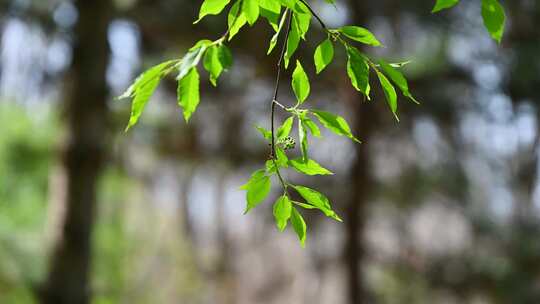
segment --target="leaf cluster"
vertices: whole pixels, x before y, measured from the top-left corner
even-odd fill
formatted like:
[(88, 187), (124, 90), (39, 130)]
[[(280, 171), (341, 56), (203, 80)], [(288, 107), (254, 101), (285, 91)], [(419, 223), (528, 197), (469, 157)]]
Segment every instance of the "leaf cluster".
[[(270, 158), (262, 168), (254, 172), (242, 189), (246, 191), (246, 214), (265, 201), (271, 193), (272, 181), (277, 179), (283, 191), (274, 203), (273, 212), (277, 228), (282, 232), (290, 222), (300, 241), (301, 245), (305, 246), (307, 225), (301, 213), (305, 209), (319, 211), (326, 216), (337, 221), (342, 221), (334, 210), (328, 198), (317, 190), (286, 181), (283, 174), (286, 170), (291, 169), (308, 176), (323, 175), (333, 175), (331, 171), (310, 157), (309, 147), (310, 137), (321, 137), (320, 125), (338, 136), (346, 137), (357, 143), (361, 142), (352, 132), (350, 126), (342, 116), (325, 111), (306, 107), (311, 90), (310, 78), (298, 57), (291, 78), (291, 87), (296, 97), (296, 104), (290, 107), (285, 106), (277, 101), (282, 60), (287, 70), (302, 42), (306, 40), (313, 20), (319, 22), (327, 37), (315, 47), (313, 63), (316, 74), (322, 73), (334, 60), (336, 47), (342, 47), (347, 56), (346, 71), (352, 86), (367, 99), (371, 100), (372, 78), (374, 74), (392, 114), (398, 120), (398, 91), (406, 98), (418, 104), (410, 91), (408, 83), (400, 68), (409, 62), (389, 63), (383, 59), (373, 60), (359, 49), (357, 44), (369, 47), (379, 47), (384, 46), (373, 33), (364, 27), (352, 25), (329, 29), (305, 0), (203, 0), (196, 24), (208, 16), (221, 14), (228, 6), (226, 33), (215, 40), (200, 40), (181, 58), (164, 62), (152, 67), (138, 77), (120, 98), (132, 98), (131, 114), (127, 129), (133, 127), (138, 121), (146, 105), (163, 78), (171, 74), (175, 75), (178, 83), (177, 98), (186, 122), (194, 115), (200, 102), (200, 64), (206, 70), (210, 84), (217, 86), (219, 77), (233, 65), (233, 57), (227, 45), (245, 26), (252, 26), (260, 19), (265, 19), (273, 32), (266, 54), (271, 55), (281, 38), (283, 43), (278, 63), (278, 74), (275, 95), (271, 101), (271, 130), (256, 126), (258, 130), (271, 147)], [(504, 31), (505, 14), (497, 0), (482, 0), (482, 14), (486, 27), (494, 39), (500, 41)], [(289, 115), (278, 128), (274, 130), (274, 112), (276, 106)], [(455, 6), (460, 0), (436, 0), (435, 12)], [(290, 191), (295, 191), (303, 200), (297, 201), (291, 199)], [(296, 147), (299, 151), (297, 157), (290, 156)], [(335, 0), (324, 0), (331, 5)]]

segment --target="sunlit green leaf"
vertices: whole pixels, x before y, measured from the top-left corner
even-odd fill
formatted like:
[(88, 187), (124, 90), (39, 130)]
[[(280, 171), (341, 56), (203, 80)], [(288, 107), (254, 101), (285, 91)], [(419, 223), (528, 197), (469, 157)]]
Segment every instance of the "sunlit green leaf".
[(287, 156), (283, 149), (277, 146), (275, 147), (276, 153), (276, 161), (278, 165), (279, 166), (285, 168), (289, 167), (288, 166), (289, 161)]
[(432, 11), (432, 13), (435, 13), (445, 9), (451, 8), (452, 7), (459, 3), (460, 0), (437, 0), (435, 5)]
[(237, 1), (232, 7), (228, 15), (229, 39), (228, 37), (229, 42), (240, 30), (247, 22), (246, 16), (245, 15), (241, 10), (241, 9), (240, 5), (241, 1)]
[(288, 11), (286, 11), (283, 15), (279, 24), (278, 28), (276, 32), (271, 39), (268, 51), (267, 50), (267, 54), (269, 54), (272, 52), (276, 45), (280, 34), (284, 26), (288, 15)]
[(356, 41), (369, 45), (374, 46), (381, 46), (381, 43), (377, 39), (373, 33), (366, 29), (362, 27), (356, 26), (344, 26), (339, 29), (339, 31), (349, 38)]
[(205, 0), (202, 5), (199, 14), (199, 19), (194, 23), (197, 23), (205, 17), (205, 16), (210, 15), (215, 15), (220, 14), (225, 7), (229, 4), (230, 0)]
[(319, 128), (316, 123), (311, 120), (311, 118), (305, 116), (301, 118), (301, 121), (304, 126), (304, 129), (308, 129), (314, 137), (321, 137), (321, 133)]
[(211, 83), (215, 86), (217, 85), (217, 80), (223, 71), (228, 69), (232, 64), (232, 56), (230, 50), (224, 45), (216, 45), (209, 48), (208, 49), (205, 54), (203, 64), (204, 68), (208, 71), (210, 75), (210, 79)]
[(293, 18), (294, 18), (296, 22), (295, 23), (298, 28), (298, 31), (301, 38), (305, 40), (306, 35), (309, 30), (311, 21), (311, 14), (307, 13), (294, 13)]
[(265, 171), (264, 169), (260, 169), (252, 173), (252, 174), (248, 182), (245, 184), (239, 187), (240, 190), (247, 190), (251, 182), (259, 179), (265, 176)]
[(394, 87), (386, 77), (385, 75), (380, 72), (377, 72), (378, 77), (384, 93), (389, 106), (396, 119), (398, 118), (397, 113), (397, 95)]
[(324, 70), (332, 61), (334, 57), (334, 49), (332, 41), (329, 39), (324, 40), (316, 49), (314, 56), (314, 61), (316, 69), (316, 73), (318, 74)]
[(299, 194), (305, 199), (307, 203), (313, 205), (317, 209), (323, 212), (326, 216), (334, 219), (341, 222), (341, 218), (334, 212), (330, 203), (327, 197), (321, 193), (317, 191), (307, 187), (295, 185), (294, 187)]
[(291, 216), (292, 212), (292, 203), (286, 195), (282, 195), (275, 203), (273, 209), (273, 213), (275, 220), (277, 226), (280, 231), (284, 231), (287, 225), (287, 222)]
[(289, 161), (290, 165), (300, 173), (312, 176), (315, 175), (332, 175), (333, 173), (327, 169), (323, 167), (312, 159), (307, 159), (309, 160), (305, 161), (301, 159), (294, 159)]
[(371, 89), (369, 82), (369, 73), (370, 69), (368, 64), (364, 55), (357, 50), (356, 48), (352, 47), (347, 47), (348, 62), (347, 63), (347, 73), (349, 77), (354, 88), (364, 94), (369, 101), (370, 97), (370, 93)]
[(289, 136), (290, 133), (294, 122), (294, 117), (289, 117), (283, 124), (279, 129), (278, 127), (277, 136), (277, 140), (282, 139), (288, 136)]
[(256, 22), (259, 17), (260, 13), (258, 0), (242, 0), (242, 11), (243, 13), (246, 17), (247, 22), (251, 25), (252, 25)]
[(291, 219), (291, 223), (299, 239), (300, 243), (302, 247), (305, 247), (306, 236), (307, 228), (306, 224), (303, 218), (299, 212), (293, 206), (292, 210)]
[(300, 35), (299, 28), (297, 22), (295, 18), (293, 18), (289, 35), (287, 40), (287, 44), (286, 51), (284, 56), (285, 62), (285, 67), (288, 68), (290, 61), (297, 49), (299, 45), (301, 37)]
[(482, 0), (482, 15), (485, 27), (493, 38), (499, 43), (500, 43), (503, 36), (505, 27), (506, 17), (504, 9), (498, 0)]
[(309, 95), (310, 91), (310, 84), (309, 79), (302, 66), (300, 62), (301, 61), (297, 61), (295, 69), (292, 76), (292, 87), (297, 99), (299, 104), (302, 104), (306, 100)]
[(343, 117), (327, 112), (323, 111), (315, 110), (310, 111), (318, 118), (322, 125), (334, 133), (338, 135), (347, 137), (359, 143), (360, 142), (352, 133), (349, 125)]
[(299, 119), (298, 124), (298, 129), (300, 145), (303, 160), (306, 161), (308, 160), (308, 149), (307, 132)]
[(260, 15), (267, 19), (269, 23), (275, 31), (278, 31), (278, 24), (280, 17), (281, 8), (281, 4), (277, 1), (273, 0), (259, 0), (260, 10)]
[(402, 92), (404, 96), (410, 99), (414, 102), (418, 104), (419, 103), (412, 95), (409, 90), (408, 82), (401, 72), (397, 70), (383, 60), (379, 60), (379, 64), (383, 70), (386, 75), (395, 83)]
[(272, 138), (271, 132), (268, 130), (262, 127), (258, 126), (256, 126), (256, 128), (263, 136), (268, 142), (271, 142)]
[(126, 131), (128, 130), (136, 124), (150, 98), (153, 94), (159, 84), (161, 79), (169, 69), (173, 66), (176, 61), (168, 61), (153, 67), (142, 73), (126, 91), (118, 98), (126, 98), (133, 97), (130, 119)]
[(201, 40), (193, 47), (189, 51), (186, 55), (182, 58), (181, 63), (178, 69), (179, 73), (176, 80), (181, 80), (185, 76), (195, 67), (198, 65), (202, 57), (205, 53), (208, 47), (212, 43), (208, 40)]
[(269, 177), (263, 174), (259, 173), (258, 174), (254, 174), (248, 182), (243, 188), (247, 191), (246, 195), (247, 205), (245, 213), (248, 213), (252, 209), (259, 205), (263, 201), (265, 200), (269, 193), (271, 188), (271, 182)]
[(188, 122), (192, 115), (196, 110), (198, 106), (200, 100), (199, 85), (199, 74), (195, 66), (186, 76), (179, 80), (178, 91), (178, 101), (179, 105), (183, 108), (183, 112), (185, 121)]

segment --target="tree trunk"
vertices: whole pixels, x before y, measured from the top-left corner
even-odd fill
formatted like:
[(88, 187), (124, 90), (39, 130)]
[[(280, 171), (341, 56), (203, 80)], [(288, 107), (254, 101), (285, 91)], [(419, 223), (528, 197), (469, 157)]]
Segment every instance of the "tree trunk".
[(91, 261), (91, 235), (96, 204), (97, 182), (106, 158), (107, 109), (106, 100), (108, 95), (105, 75), (108, 61), (107, 27), (109, 22), (108, 15), (111, 11), (110, 2), (106, 0), (76, 0), (75, 4), (79, 14), (75, 32), (72, 66), (67, 78), (67, 93), (65, 101), (68, 134), (62, 157), (63, 170), (66, 175), (65, 200), (65, 213), (60, 225), (60, 235), (53, 247), (48, 276), (41, 294), (41, 303), (52, 304), (85, 304), (90, 302), (89, 276)]
[[(347, 207), (346, 217), (346, 242), (344, 252), (344, 257), (347, 271), (348, 293), (348, 303), (353, 304), (368, 303), (370, 297), (364, 282), (362, 272), (362, 263), (365, 256), (365, 247), (362, 238), (367, 215), (366, 211), (369, 200), (373, 182), (370, 172), (370, 146), (375, 115), (376, 115), (375, 106), (374, 102), (362, 102), (363, 98), (360, 93), (351, 90), (349, 97), (348, 103), (355, 114), (355, 123), (353, 130), (362, 141), (362, 145), (356, 145), (356, 157), (351, 174), (351, 189), (352, 189)], [(348, 1), (351, 13), (351, 23), (357, 25), (363, 25), (366, 21), (366, 6), (363, 1), (350, 0)]]

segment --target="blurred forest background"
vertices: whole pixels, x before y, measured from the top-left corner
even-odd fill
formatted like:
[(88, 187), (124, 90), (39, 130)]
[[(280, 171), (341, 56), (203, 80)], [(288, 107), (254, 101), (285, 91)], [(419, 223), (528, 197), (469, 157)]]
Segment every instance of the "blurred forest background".
[[(129, 102), (114, 100), (140, 71), (163, 60), (181, 56), (198, 39), (218, 37), (225, 29), (225, 16), (211, 17), (194, 26), (200, 2), (184, 0), (0, 0), (0, 303), (217, 303), (222, 304), (295, 303), (403, 303), (540, 304), (540, 189), (539, 178), (540, 36), (540, 0), (503, 1), (509, 20), (502, 46), (496, 45), (485, 31), (480, 16), (480, 1), (464, 1), (454, 9), (437, 15), (430, 14), (434, 0), (342, 0), (334, 7), (321, 0), (311, 2), (330, 27), (352, 24), (367, 26), (384, 42), (386, 48), (366, 51), (392, 61), (413, 60), (404, 70), (422, 106), (402, 101), (399, 125), (390, 114), (379, 90), (373, 102), (365, 102), (352, 88), (345, 73), (344, 54), (319, 77), (315, 77), (311, 59), (316, 44), (324, 38), (315, 22), (300, 52), (315, 92), (309, 103), (345, 116), (364, 143), (360, 146), (325, 133), (326, 140), (313, 140), (315, 158), (337, 174), (330, 177), (308, 178), (292, 175), (293, 181), (318, 188), (328, 195), (346, 222), (338, 223), (308, 212), (308, 247), (302, 251), (293, 232), (278, 233), (273, 222), (270, 202), (244, 217), (244, 193), (238, 189), (253, 169), (262, 166), (269, 149), (252, 126), (269, 126), (268, 115), (277, 54), (265, 56), (272, 29), (262, 21), (233, 40), (234, 66), (220, 81), (219, 88), (203, 85), (201, 107), (187, 126), (175, 101), (175, 83), (172, 79), (162, 85), (136, 128), (124, 134), (130, 108)], [(292, 104), (292, 94), (284, 89), (282, 103)]]

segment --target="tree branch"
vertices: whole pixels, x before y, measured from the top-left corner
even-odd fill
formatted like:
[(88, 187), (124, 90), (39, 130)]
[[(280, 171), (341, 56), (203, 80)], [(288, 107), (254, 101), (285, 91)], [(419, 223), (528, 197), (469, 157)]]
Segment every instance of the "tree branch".
[(289, 10), (286, 10), (284, 14), (289, 14), (288, 17), (286, 33), (284, 39), (282, 48), (279, 59), (277, 65), (277, 72), (275, 88), (274, 93), (271, 104), (271, 134), (272, 138), (271, 143), (271, 154), (272, 160), (276, 169), (276, 173), (279, 179), (285, 193), (287, 193), (287, 185), (284, 180), (281, 174), (279, 167), (276, 162), (275, 133), (275, 123), (274, 125), (275, 108), (276, 104), (280, 104), (277, 101), (277, 97), (279, 92), (281, 72), (283, 62), (287, 46), (288, 39), (291, 28), (292, 19), (292, 15)]

